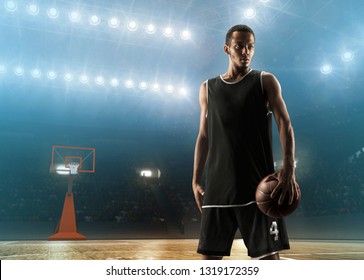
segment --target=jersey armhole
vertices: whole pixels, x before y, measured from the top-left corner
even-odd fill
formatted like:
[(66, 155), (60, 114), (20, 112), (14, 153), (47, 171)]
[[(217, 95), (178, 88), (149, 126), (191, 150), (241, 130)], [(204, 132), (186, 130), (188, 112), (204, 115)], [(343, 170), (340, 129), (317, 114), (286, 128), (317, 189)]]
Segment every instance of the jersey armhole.
[(205, 81), (206, 89), (206, 93), (205, 91), (206, 96), (206, 100), (207, 104), (206, 115), (205, 116), (207, 119), (208, 113), (208, 80)]
[(262, 93), (264, 96), (264, 92), (263, 79), (263, 74), (266, 72), (262, 71), (261, 70), (260, 77), (260, 82)]
[(261, 90), (266, 103), (267, 115), (267, 116), (271, 114), (272, 114), (272, 112), (270, 108), (269, 102), (266, 95), (264, 91), (263, 78), (263, 74), (266, 72), (262, 71), (261, 70), (260, 76), (260, 80)]

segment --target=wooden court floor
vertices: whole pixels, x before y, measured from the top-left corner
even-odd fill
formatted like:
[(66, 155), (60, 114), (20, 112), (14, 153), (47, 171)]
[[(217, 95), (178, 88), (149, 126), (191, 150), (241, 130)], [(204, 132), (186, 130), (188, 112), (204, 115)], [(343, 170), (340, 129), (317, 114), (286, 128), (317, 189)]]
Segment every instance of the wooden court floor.
[[(132, 239), (130, 240), (94, 240), (72, 241), (0, 241), (0, 259), (3, 260), (196, 260), (200, 259), (200, 255), (196, 253), (197, 239)], [(281, 259), (308, 260), (364, 260), (364, 241), (315, 241), (291, 240), (291, 249), (286, 251), (281, 252)], [(236, 239), (233, 244), (231, 256), (223, 259), (230, 260), (249, 260), (242, 240)]]

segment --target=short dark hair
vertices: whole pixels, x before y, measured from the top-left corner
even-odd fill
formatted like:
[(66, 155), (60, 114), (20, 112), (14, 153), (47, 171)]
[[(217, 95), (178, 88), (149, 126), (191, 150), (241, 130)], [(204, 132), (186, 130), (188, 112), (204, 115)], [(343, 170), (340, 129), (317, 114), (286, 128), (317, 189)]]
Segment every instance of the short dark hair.
[(237, 31), (240, 32), (247, 32), (251, 33), (254, 37), (255, 40), (255, 35), (253, 31), (249, 26), (243, 24), (239, 24), (230, 28), (226, 34), (225, 44), (228, 45), (231, 43), (232, 36), (233, 32)]

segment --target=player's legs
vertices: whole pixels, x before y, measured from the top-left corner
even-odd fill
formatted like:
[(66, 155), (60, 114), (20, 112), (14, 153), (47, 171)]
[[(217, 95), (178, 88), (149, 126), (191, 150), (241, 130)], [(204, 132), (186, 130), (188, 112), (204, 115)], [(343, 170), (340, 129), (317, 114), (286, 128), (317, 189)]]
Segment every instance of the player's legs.
[(229, 256), (231, 248), (237, 228), (237, 224), (235, 219), (234, 212), (229, 208), (203, 208), (202, 213), (202, 217), (200, 233), (200, 237), (197, 252), (202, 254), (202, 259), (209, 260), (221, 260), (225, 256)]
[(238, 224), (240, 230), (245, 244), (248, 250), (248, 254), (252, 259), (273, 260), (279, 260), (279, 251), (289, 249), (289, 241), (284, 222), (282, 219), (277, 219), (269, 217), (262, 213), (254, 203), (248, 206), (236, 208), (236, 212)]

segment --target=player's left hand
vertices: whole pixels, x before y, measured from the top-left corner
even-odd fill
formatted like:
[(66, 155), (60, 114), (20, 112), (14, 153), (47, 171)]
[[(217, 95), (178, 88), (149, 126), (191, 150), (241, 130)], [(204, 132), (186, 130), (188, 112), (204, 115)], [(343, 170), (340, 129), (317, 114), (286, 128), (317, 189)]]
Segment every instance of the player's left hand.
[(273, 179), (278, 181), (277, 185), (274, 189), (271, 194), (271, 198), (272, 198), (276, 197), (279, 193), (279, 197), (278, 204), (281, 205), (287, 195), (289, 196), (288, 201), (290, 205), (292, 204), (294, 199), (300, 199), (300, 189), (298, 184), (296, 181), (295, 174), (293, 173), (287, 172), (283, 169), (271, 175), (271, 177), (267, 179)]

